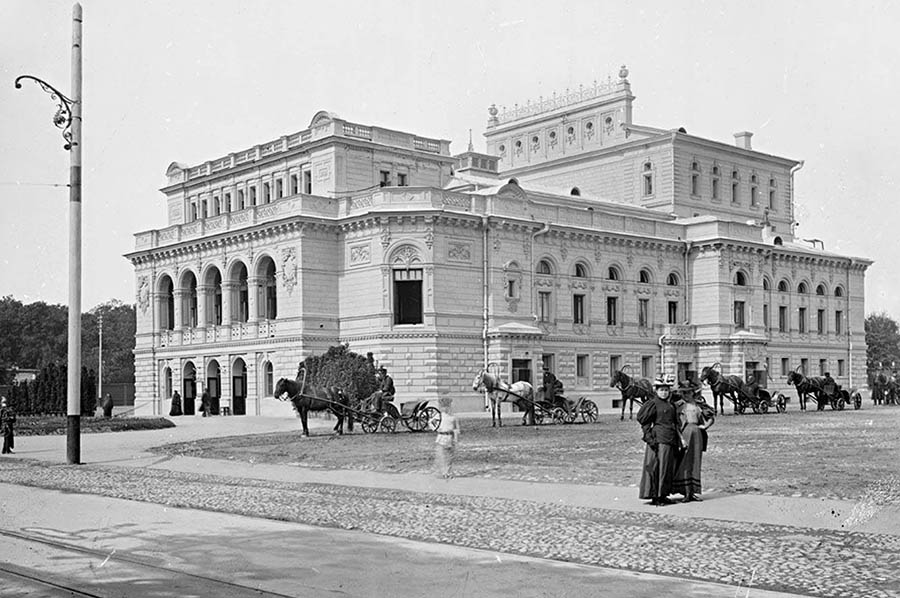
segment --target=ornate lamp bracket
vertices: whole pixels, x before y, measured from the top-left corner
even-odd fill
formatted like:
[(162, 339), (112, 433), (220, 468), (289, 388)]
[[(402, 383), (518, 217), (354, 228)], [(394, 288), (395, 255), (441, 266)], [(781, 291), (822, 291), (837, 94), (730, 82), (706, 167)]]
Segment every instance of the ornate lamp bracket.
[(72, 106), (77, 102), (67, 97), (45, 81), (30, 75), (21, 75), (15, 81), (15, 87), (19, 90), (22, 86), (20, 81), (24, 79), (29, 79), (33, 81), (49, 94), (52, 101), (57, 101), (57, 110), (53, 118), (53, 123), (57, 128), (62, 129), (62, 135), (66, 142), (63, 147), (67, 150), (71, 150), (73, 145), (71, 128), (72, 122)]

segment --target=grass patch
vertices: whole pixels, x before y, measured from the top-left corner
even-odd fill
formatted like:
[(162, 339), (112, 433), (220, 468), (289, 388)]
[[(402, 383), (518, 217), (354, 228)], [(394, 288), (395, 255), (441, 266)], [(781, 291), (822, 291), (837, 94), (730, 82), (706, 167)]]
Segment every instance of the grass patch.
[[(160, 417), (119, 417), (107, 418), (82, 416), (80, 420), (80, 433), (96, 433), (143, 430), (153, 430), (176, 427), (174, 423), (168, 419)], [(67, 434), (67, 416), (21, 416), (16, 419), (15, 434), (19, 436), (61, 435)]]

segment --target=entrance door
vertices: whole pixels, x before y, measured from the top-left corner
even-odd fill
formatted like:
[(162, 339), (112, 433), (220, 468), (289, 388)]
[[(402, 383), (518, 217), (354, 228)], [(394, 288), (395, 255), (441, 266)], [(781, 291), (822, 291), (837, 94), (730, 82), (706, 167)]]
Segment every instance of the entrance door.
[(517, 359), (512, 359), (512, 369), (511, 384), (519, 381), (532, 382), (531, 360)]
[(242, 375), (240, 376), (233, 376), (232, 381), (233, 396), (232, 399), (232, 411), (233, 415), (246, 415), (246, 375)]
[(754, 361), (745, 361), (745, 379), (748, 383), (752, 381), (756, 383), (761, 387), (765, 387), (765, 375), (764, 371), (760, 377), (760, 373), (759, 363)]
[(193, 378), (185, 378), (183, 381), (183, 411), (185, 415), (194, 415), (195, 411), (196, 387), (196, 380)]
[(209, 377), (207, 380), (207, 387), (210, 397), (210, 415), (219, 415), (220, 393), (219, 377)]

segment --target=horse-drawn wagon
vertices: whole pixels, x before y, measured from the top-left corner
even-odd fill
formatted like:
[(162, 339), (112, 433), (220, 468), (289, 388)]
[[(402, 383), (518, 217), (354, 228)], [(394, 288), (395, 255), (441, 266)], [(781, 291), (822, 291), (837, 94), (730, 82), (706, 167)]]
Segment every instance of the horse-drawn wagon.
[(862, 401), (862, 395), (856, 388), (844, 389), (831, 378), (819, 376), (808, 377), (798, 370), (789, 372), (787, 382), (796, 387), (801, 410), (806, 410), (806, 403), (810, 396), (817, 402), (817, 410), (824, 410), (826, 406), (831, 406), (832, 410), (842, 410), (848, 405), (852, 404), (855, 410), (861, 409)]
[(724, 413), (724, 398), (728, 398), (733, 404), (735, 413), (744, 414), (749, 407), (754, 413), (767, 413), (771, 408), (780, 413), (785, 413), (787, 400), (783, 393), (777, 391), (772, 395), (752, 374), (747, 381), (736, 375), (723, 375), (720, 370), (720, 364), (716, 363), (701, 370), (700, 383), (706, 382), (709, 386), (713, 395), (713, 406), (717, 413)]
[(440, 425), (442, 418), (441, 410), (429, 405), (429, 400), (405, 402), (397, 404), (393, 401), (383, 401), (380, 409), (376, 409), (375, 403), (369, 403), (365, 409), (358, 411), (362, 416), (360, 423), (364, 432), (371, 433), (379, 430), (391, 433), (396, 431), (398, 424), (402, 424), (409, 430), (414, 432), (435, 431)]

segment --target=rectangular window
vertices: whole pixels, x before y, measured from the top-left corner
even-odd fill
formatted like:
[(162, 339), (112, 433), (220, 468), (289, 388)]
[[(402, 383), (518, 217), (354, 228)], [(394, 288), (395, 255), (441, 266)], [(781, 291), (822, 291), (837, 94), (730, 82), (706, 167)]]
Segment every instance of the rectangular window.
[(837, 374), (838, 376), (842, 376), (846, 375), (845, 372), (845, 361), (842, 359), (838, 359), (837, 362)]
[(787, 306), (779, 306), (779, 332), (783, 333), (788, 331), (788, 323)]
[(736, 329), (746, 329), (745, 314), (745, 301), (734, 301), (734, 324)]
[(232, 210), (231, 193), (225, 193), (225, 211), (227, 212), (231, 212)]
[(826, 333), (826, 326), (825, 319), (826, 321), (825, 313), (825, 309), (817, 309), (817, 332), (820, 336)]
[(551, 316), (551, 292), (541, 291), (538, 294), (538, 315), (539, 321), (545, 323), (550, 322)]
[(699, 194), (699, 176), (695, 174), (691, 178), (691, 194), (695, 196)]
[(807, 309), (804, 307), (800, 307), (798, 310), (798, 331), (802, 334), (807, 332)]
[(275, 199), (279, 199), (283, 197), (283, 180), (280, 178), (275, 180)]
[(835, 333), (839, 335), (842, 334), (842, 325), (843, 315), (842, 311), (838, 310), (835, 313)]
[(800, 370), (803, 375), (806, 376), (808, 375), (808, 359), (806, 358), (802, 358), (801, 361), (800, 366)]
[(299, 193), (299, 178), (297, 174), (293, 174), (290, 176), (291, 194), (294, 195)]
[(579, 380), (579, 385), (585, 385), (588, 374), (588, 355), (584, 354), (580, 354), (576, 356), (576, 376)]
[(249, 194), (250, 206), (255, 206), (257, 203), (257, 186), (253, 186), (249, 188)]
[(755, 207), (756, 205), (757, 207), (758, 199), (758, 194), (757, 187), (753, 186), (750, 191), (750, 205)]
[(738, 196), (739, 188), (737, 183), (733, 183), (732, 186), (732, 194), (731, 199), (732, 203), (737, 203), (738, 201)]
[(509, 279), (507, 282), (507, 298), (516, 298), (518, 295), (518, 290), (515, 279)]
[(190, 206), (190, 210), (191, 216), (190, 220), (195, 222), (198, 218), (198, 208), (196, 203), (192, 203)]
[(774, 211), (775, 209), (775, 191), (773, 190), (769, 190), (768, 208)]
[(555, 354), (542, 354), (541, 360), (542, 362), (542, 368), (550, 372), (554, 372), (555, 370), (554, 364), (555, 358)]
[(398, 179), (398, 186), (407, 186), (407, 174), (403, 173), (398, 173), (397, 177)]
[(789, 358), (781, 358), (781, 376), (787, 376), (790, 371), (790, 362)]
[(678, 301), (668, 301), (668, 315), (667, 320), (668, 324), (678, 324)]
[(305, 194), (312, 194), (312, 176), (310, 170), (304, 170), (303, 173), (303, 189)]
[(380, 171), (380, 187), (390, 186), (391, 182), (390, 177), (390, 171)]
[(764, 329), (768, 331), (770, 328), (770, 314), (769, 312), (770, 308), (769, 304), (763, 304), (763, 321)]
[(617, 326), (617, 297), (607, 297), (607, 325), (613, 326)]
[(653, 356), (641, 356), (641, 376), (645, 378), (653, 378)]
[(214, 196), (213, 201), (213, 209), (212, 216), (220, 215), (221, 211), (221, 202), (219, 196)]
[(394, 284), (394, 324), (423, 324), (422, 297), (422, 269), (416, 269), (402, 270), (394, 270), (393, 274)]
[(236, 209), (239, 211), (245, 209), (245, 193), (242, 189), (237, 191), (237, 204)]
[(575, 294), (573, 297), (573, 322), (576, 324), (584, 324), (585, 320), (584, 313), (584, 300), (585, 296), (582, 294)]
[(200, 218), (207, 218), (208, 214), (207, 207), (207, 200), (202, 200), (200, 206)]
[(622, 359), (621, 355), (611, 355), (609, 359), (610, 377), (617, 371), (621, 370), (621, 363)]
[(819, 362), (819, 375), (823, 377), (827, 370), (827, 360), (825, 359), (820, 359)]
[(263, 204), (268, 204), (271, 200), (271, 186), (269, 182), (265, 182), (263, 185)]
[(653, 193), (653, 177), (651, 173), (646, 173), (643, 178), (644, 184), (643, 191), (644, 189), (644, 196), (651, 196)]
[(649, 327), (649, 299), (638, 299), (638, 327), (645, 328)]
[(719, 200), (719, 180), (715, 177), (712, 181), (712, 200)]

